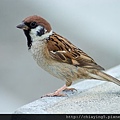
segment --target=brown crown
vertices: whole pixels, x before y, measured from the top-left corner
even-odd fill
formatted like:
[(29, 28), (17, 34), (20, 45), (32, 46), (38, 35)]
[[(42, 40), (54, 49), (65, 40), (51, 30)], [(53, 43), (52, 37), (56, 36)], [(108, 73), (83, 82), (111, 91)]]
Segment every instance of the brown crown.
[(32, 22), (36, 22), (37, 24), (42, 26), (45, 27), (48, 32), (52, 31), (51, 30), (51, 27), (49, 23), (43, 18), (39, 16), (35, 15), (31, 16), (30, 16), (24, 19), (23, 22), (27, 22), (28, 23)]

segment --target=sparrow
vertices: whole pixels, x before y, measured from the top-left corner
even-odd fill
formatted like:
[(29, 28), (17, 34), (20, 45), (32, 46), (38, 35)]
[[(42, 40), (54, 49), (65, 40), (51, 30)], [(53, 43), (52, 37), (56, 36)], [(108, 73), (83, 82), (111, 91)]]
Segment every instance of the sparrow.
[(117, 79), (109, 75), (104, 72), (104, 68), (99, 65), (88, 55), (65, 38), (53, 31), (51, 25), (43, 18), (40, 16), (35, 15), (25, 18), (18, 26), (17, 24), (17, 28), (22, 29), (27, 39), (27, 42), (28, 48), (31, 52), (34, 59), (37, 63), (39, 66), (52, 75), (60, 79), (65, 81), (65, 85), (63, 86), (59, 89), (52, 93), (47, 94), (44, 96), (64, 96), (63, 92), (61, 91), (68, 90), (74, 90), (74, 88), (68, 88), (74, 81), (80, 79), (80, 80), (91, 79), (102, 80), (112, 82), (118, 85), (120, 85), (120, 81)]

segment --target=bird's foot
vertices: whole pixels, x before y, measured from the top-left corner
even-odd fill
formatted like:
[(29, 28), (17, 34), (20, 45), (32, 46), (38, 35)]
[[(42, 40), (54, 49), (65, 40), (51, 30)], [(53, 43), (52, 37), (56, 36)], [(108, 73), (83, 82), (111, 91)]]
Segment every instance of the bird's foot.
[(66, 96), (66, 95), (57, 91), (55, 91), (55, 92), (47, 94), (42, 96), (41, 98), (46, 97), (62, 97)]
[(67, 88), (67, 86), (65, 84), (64, 86), (55, 91), (55, 92), (47, 94), (42, 96), (41, 98), (44, 97), (55, 97), (53, 96), (61, 97), (68, 96), (65, 94), (60, 92), (65, 91), (73, 91), (71, 92), (75, 91), (73, 90), (78, 91), (74, 88)]
[(65, 84), (64, 86), (63, 86), (57, 90), (53, 93), (50, 93), (43, 96), (41, 97), (50, 97), (59, 96), (57, 97), (67, 96), (65, 95), (66, 94), (60, 93), (67, 88)]

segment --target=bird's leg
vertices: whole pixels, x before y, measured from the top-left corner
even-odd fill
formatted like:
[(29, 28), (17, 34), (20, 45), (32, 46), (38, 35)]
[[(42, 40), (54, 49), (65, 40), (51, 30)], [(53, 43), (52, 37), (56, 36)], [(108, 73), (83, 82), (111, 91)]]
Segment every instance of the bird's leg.
[[(70, 88), (66, 87), (63, 91), (75, 91), (73, 90), (78, 91), (74, 88)], [(67, 80), (66, 82), (66, 86), (70, 86), (72, 83), (72, 81), (71, 80)]]
[(47, 94), (41, 97), (51, 97), (56, 96), (60, 97), (63, 96), (67, 96), (65, 94), (61, 93), (61, 92), (65, 90), (65, 91), (68, 90), (66, 91), (71, 90), (72, 90), (72, 91), (77, 89), (73, 88), (67, 88), (67, 86), (65, 85), (63, 86), (54, 92), (52, 93)]

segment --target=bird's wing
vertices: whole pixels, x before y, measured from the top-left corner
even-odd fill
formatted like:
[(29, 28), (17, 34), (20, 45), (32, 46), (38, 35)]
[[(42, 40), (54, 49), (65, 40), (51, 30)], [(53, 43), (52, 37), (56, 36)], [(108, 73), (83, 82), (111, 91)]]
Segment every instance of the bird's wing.
[(102, 70), (104, 69), (100, 66), (90, 57), (84, 52), (75, 46), (66, 39), (59, 35), (55, 33), (51, 36), (50, 36), (49, 40), (47, 42), (47, 48), (49, 52), (51, 58), (57, 61), (70, 64), (76, 66), (92, 69), (95, 69)]

